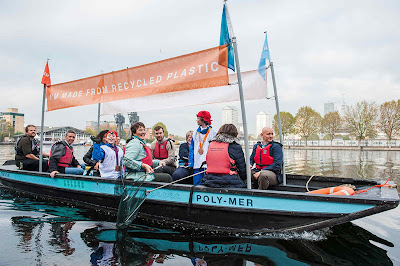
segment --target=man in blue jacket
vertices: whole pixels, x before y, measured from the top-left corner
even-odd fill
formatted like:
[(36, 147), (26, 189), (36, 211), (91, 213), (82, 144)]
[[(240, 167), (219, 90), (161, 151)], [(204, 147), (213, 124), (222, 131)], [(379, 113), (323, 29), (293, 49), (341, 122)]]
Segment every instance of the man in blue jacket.
[(283, 163), (283, 155), (282, 144), (274, 141), (273, 138), (274, 134), (273, 129), (269, 127), (264, 127), (261, 134), (262, 142), (258, 142), (254, 145), (252, 153), (250, 157), (250, 164), (255, 166), (252, 170), (252, 183), (255, 188), (266, 190), (270, 186), (279, 185), (277, 184), (282, 183), (282, 179), (281, 170)]

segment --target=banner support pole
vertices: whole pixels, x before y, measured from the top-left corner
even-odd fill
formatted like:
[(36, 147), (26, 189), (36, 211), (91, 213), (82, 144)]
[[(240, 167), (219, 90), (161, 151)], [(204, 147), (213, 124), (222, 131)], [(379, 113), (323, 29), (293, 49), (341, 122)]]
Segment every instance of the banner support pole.
[(101, 133), (100, 132), (100, 109), (101, 103), (98, 103), (98, 107), (97, 122), (97, 134)]
[(244, 135), (245, 151), (246, 165), (247, 187), (249, 189), (251, 189), (251, 176), (249, 146), (248, 138), (247, 123), (245, 108), (243, 91), (242, 84), (241, 74), (238, 55), (236, 37), (233, 36), (232, 39), (233, 47), (234, 51), (236, 68), (237, 72), (238, 83), (240, 99), (241, 106), (242, 122), (243, 120)]
[(40, 145), (39, 164), (39, 172), (42, 172), (43, 152), (43, 144), (44, 126), (44, 118), (45, 102), (46, 90), (47, 86), (48, 85), (44, 84), (43, 91), (42, 105), (41, 122), (41, 128), (40, 141)]

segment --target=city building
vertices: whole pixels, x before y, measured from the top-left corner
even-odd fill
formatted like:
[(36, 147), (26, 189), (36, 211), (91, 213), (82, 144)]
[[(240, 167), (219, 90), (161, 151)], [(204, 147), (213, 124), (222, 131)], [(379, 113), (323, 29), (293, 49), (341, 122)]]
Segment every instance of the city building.
[(238, 127), (238, 111), (236, 107), (234, 106), (227, 106), (223, 108), (222, 113), (222, 124), (232, 124)]
[(20, 132), (24, 133), (25, 132), (24, 125), (24, 114), (20, 113), (18, 113), (18, 109), (16, 108), (8, 108), (7, 112), (0, 112), (0, 120), (4, 120), (7, 124), (7, 122), (11, 124), (14, 129), (14, 132)]
[[(82, 130), (70, 126), (60, 127), (46, 127), (45, 125), (43, 132), (44, 132), (43, 139), (43, 144), (52, 144), (56, 142), (57, 141), (64, 140), (64, 138), (68, 130), (72, 130), (76, 132), (76, 137), (74, 143), (75, 145), (80, 144), (84, 144), (90, 140), (90, 136), (92, 135)], [(35, 126), (37, 135), (36, 136), (37, 139), (40, 139), (41, 131), (41, 126)], [(15, 135), (12, 137), (16, 140), (20, 137), (24, 135), (25, 135), (25, 133), (23, 134)]]
[(325, 115), (331, 112), (335, 112), (336, 111), (335, 108), (335, 104), (332, 102), (328, 102), (324, 103), (324, 115)]
[(261, 133), (263, 128), (267, 126), (269, 127), (271, 126), (270, 121), (270, 117), (269, 113), (266, 113), (261, 111), (261, 112), (258, 113), (256, 117), (256, 133), (255, 135), (257, 136)]

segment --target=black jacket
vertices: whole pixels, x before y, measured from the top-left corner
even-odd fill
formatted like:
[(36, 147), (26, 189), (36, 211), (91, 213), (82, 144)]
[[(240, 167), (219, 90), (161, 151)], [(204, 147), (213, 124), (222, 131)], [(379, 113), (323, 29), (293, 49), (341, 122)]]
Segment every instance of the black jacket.
[[(61, 167), (57, 165), (58, 162), (60, 158), (66, 154), (66, 147), (68, 144), (64, 141), (58, 141), (52, 146), (51, 151), (51, 155), (49, 159), (49, 172), (57, 171), (61, 173), (65, 173), (65, 167)], [(75, 158), (73, 155), (71, 165), (72, 167), (76, 167), (80, 164), (79, 163)]]
[(215, 141), (229, 143), (228, 150), (229, 157), (236, 161), (235, 162), (238, 174), (239, 175), (226, 175), (210, 174), (206, 174), (203, 179), (202, 184), (203, 185), (211, 187), (244, 188), (246, 187), (246, 167), (244, 155), (243, 151), (238, 139), (224, 134), (219, 134), (214, 137), (212, 141)]

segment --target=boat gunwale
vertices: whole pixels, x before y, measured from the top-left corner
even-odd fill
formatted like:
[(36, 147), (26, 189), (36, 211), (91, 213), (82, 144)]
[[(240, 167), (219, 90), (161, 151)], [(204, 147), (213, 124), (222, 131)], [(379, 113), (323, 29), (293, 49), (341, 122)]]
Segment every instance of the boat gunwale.
[[(334, 195), (336, 196), (321, 194), (308, 194), (304, 192), (298, 192), (275, 190), (261, 190), (253, 189), (251, 190), (239, 188), (212, 188), (204, 186), (194, 186), (194, 192), (200, 192), (237, 195), (263, 197), (294, 199), (298, 199), (314, 201), (325, 201), (328, 199), (332, 202), (345, 203), (368, 204), (378, 205), (385, 204), (399, 205), (399, 194), (397, 193), (397, 198), (384, 198), (380, 197), (378, 198), (364, 197), (344, 196)], [(71, 175), (59, 174), (54, 178), (91, 181), (98, 183), (100, 181), (106, 183), (111, 183), (119, 185), (123, 185), (121, 181), (116, 179), (111, 179), (99, 177), (94, 177), (78, 175)], [(96, 194), (109, 195), (104, 193), (89, 192), (82, 190), (63, 188), (61, 188), (49, 185), (37, 184), (33, 182), (29, 182), (21, 181), (0, 176), (0, 178), (4, 178), (16, 182), (29, 184), (33, 184), (54, 189), (59, 189), (69, 191), (77, 191)], [(193, 185), (185, 184), (174, 184), (165, 189), (182, 190), (189, 191)], [(0, 171), (4, 171), (19, 174), (32, 175), (32, 171), (6, 169), (0, 166)], [(152, 187), (156, 188), (166, 184), (161, 182), (145, 181), (142, 186), (145, 187)], [(33, 176), (38, 176), (50, 178), (49, 173), (45, 173), (33, 172)], [(134, 185), (136, 181), (130, 180), (126, 180), (123, 182), (127, 185)], [(119, 196), (117, 193), (113, 195)], [(374, 181), (378, 183), (375, 179)]]

